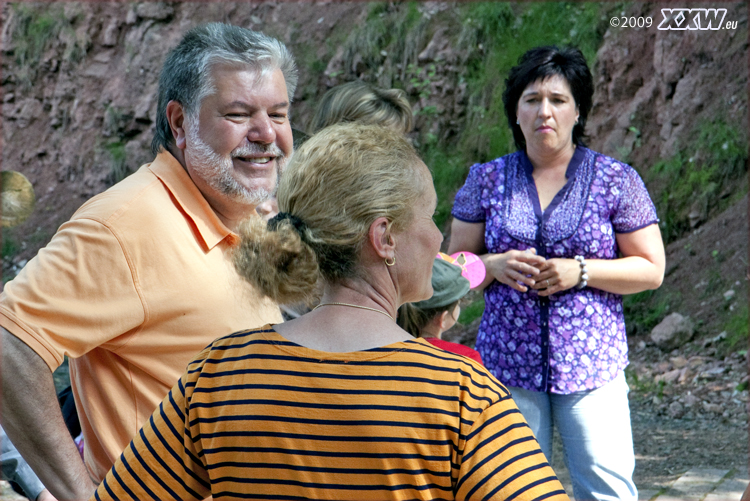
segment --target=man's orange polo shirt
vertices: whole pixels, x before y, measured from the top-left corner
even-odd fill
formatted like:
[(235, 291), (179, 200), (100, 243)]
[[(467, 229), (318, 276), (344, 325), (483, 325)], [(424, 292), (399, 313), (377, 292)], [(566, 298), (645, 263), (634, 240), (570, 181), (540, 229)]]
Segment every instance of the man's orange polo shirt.
[(85, 440), (85, 461), (94, 481), (100, 482), (127, 444), (180, 377), (191, 359), (217, 337), (245, 329), (283, 321), (277, 306), (267, 299), (263, 299), (239, 278), (227, 257), (238, 237), (222, 224), (179, 162), (171, 154), (162, 152), (151, 164), (144, 165), (133, 175), (85, 203), (14, 280), (6, 284), (0, 299), (0, 324), (39, 354), (53, 371), (70, 356), (71, 381)]

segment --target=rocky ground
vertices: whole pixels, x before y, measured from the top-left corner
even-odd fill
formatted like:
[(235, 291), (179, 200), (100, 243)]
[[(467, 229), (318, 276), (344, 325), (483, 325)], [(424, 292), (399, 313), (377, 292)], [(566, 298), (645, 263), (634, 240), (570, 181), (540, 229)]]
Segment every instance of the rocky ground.
[(651, 345), (636, 347), (631, 354), (631, 365), (628, 372), (631, 389), (631, 409), (637, 462), (635, 478), (639, 488), (658, 489), (667, 485), (689, 469), (700, 468), (734, 469), (738, 472), (748, 472), (747, 365), (746, 353), (739, 352), (723, 358), (709, 355), (711, 348), (703, 342), (691, 343), (666, 355), (658, 348)]

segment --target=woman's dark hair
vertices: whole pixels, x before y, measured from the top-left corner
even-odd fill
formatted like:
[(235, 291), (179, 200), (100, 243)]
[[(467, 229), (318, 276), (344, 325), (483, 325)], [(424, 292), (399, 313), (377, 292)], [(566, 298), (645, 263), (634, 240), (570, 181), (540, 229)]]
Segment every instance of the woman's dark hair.
[(538, 80), (542, 80), (557, 75), (563, 76), (569, 85), (579, 113), (578, 121), (572, 131), (572, 142), (577, 145), (586, 145), (583, 141), (586, 120), (592, 105), (593, 88), (593, 79), (585, 58), (580, 50), (575, 47), (542, 46), (531, 49), (519, 58), (518, 64), (512, 68), (508, 77), (505, 82), (505, 89), (503, 93), (503, 101), (508, 123), (513, 133), (515, 143), (518, 150), (524, 150), (526, 146), (526, 141), (520, 127), (517, 123), (517, 108), (519, 99), (528, 85)]

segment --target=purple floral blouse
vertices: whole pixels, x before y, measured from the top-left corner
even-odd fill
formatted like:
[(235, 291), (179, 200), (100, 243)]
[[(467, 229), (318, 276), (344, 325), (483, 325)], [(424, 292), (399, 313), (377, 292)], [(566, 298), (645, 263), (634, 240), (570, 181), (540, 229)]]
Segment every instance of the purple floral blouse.
[[(532, 176), (533, 167), (524, 152), (517, 152), (484, 164), (474, 164), (464, 185), (457, 193), (452, 213), (454, 217), (465, 222), (485, 224), (485, 245), (489, 253), (536, 248), (538, 254), (550, 258), (570, 258), (581, 255), (588, 259), (614, 259), (619, 256), (615, 234), (631, 232), (658, 222), (656, 211), (642, 180), (633, 168), (614, 159), (578, 146), (566, 172), (567, 182), (543, 212)], [(601, 387), (620, 373), (628, 363), (626, 335), (621, 296), (590, 287), (579, 290), (575, 288), (542, 298), (532, 289), (524, 294), (494, 280), (485, 291), (485, 310), (480, 324), (476, 346), (487, 368), (506, 385), (532, 390), (564, 394)]]

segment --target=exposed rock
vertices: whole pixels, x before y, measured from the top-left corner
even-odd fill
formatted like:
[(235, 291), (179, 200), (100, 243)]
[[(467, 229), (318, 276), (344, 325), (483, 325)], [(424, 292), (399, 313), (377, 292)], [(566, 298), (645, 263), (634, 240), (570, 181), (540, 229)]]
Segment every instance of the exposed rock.
[(675, 369), (668, 372), (659, 375), (655, 377), (655, 382), (659, 382), (672, 383), (676, 381), (680, 376), (683, 370), (679, 369)]
[(174, 14), (174, 8), (169, 4), (158, 2), (144, 2), (137, 4), (135, 11), (138, 17), (163, 21), (171, 18)]
[(684, 415), (685, 411), (683, 406), (680, 402), (675, 401), (670, 404), (668, 408), (668, 415), (674, 419), (678, 419)]
[(651, 340), (658, 346), (666, 351), (679, 347), (693, 338), (694, 332), (694, 323), (687, 317), (685, 317), (678, 313), (674, 312), (666, 317), (651, 332)]
[(117, 18), (112, 18), (102, 32), (100, 38), (100, 43), (105, 47), (114, 47), (117, 43), (118, 36), (119, 32), (119, 26), (120, 22)]
[(670, 361), (672, 364), (676, 369), (680, 369), (688, 365), (688, 361), (684, 356), (680, 355), (680, 356), (670, 358)]
[(32, 98), (23, 100), (20, 104), (20, 110), (17, 115), (16, 126), (23, 129), (33, 122), (42, 115), (43, 109), (43, 104), (39, 100)]

